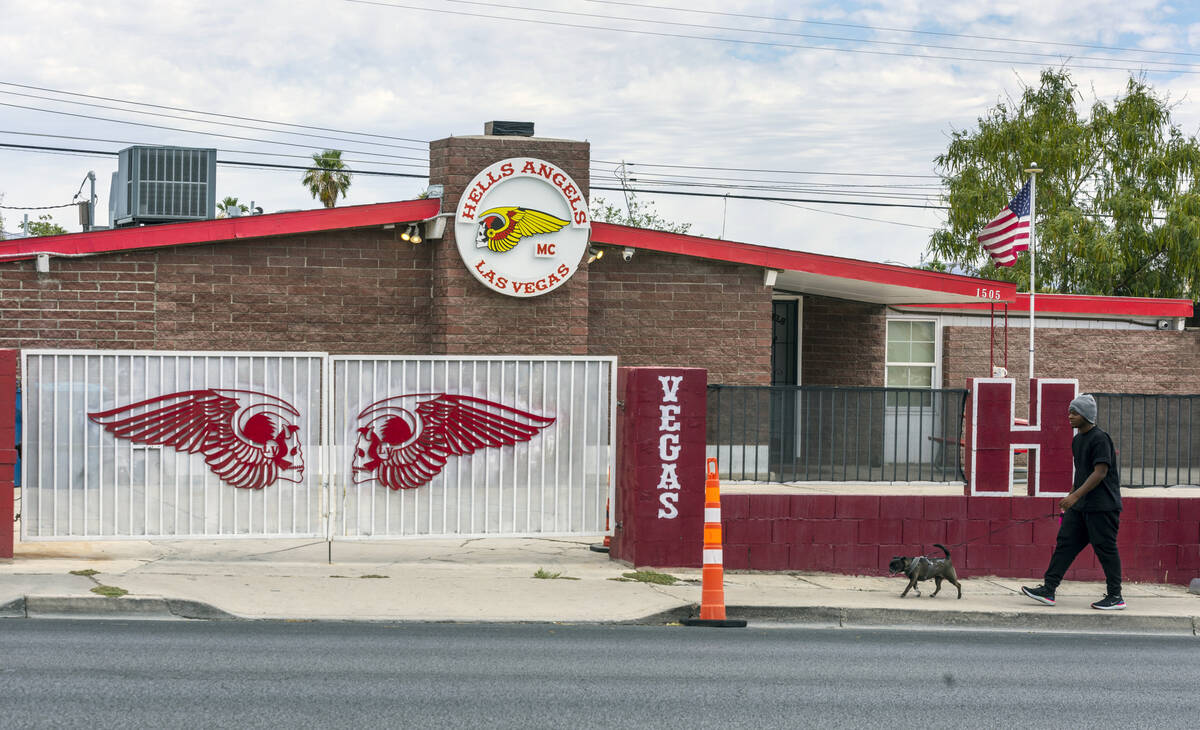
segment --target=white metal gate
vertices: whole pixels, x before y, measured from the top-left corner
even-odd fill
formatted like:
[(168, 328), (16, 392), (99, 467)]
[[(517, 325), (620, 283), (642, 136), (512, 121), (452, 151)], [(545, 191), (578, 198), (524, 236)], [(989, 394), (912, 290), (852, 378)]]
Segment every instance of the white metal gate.
[(323, 536), (321, 472), (321, 403), (324, 354), (155, 352), (149, 351), (38, 351), (23, 352), (23, 463), (21, 521), (23, 539), (257, 536)]
[[(371, 358), (332, 356), (332, 471), (334, 475), (335, 537), (355, 537), (603, 534), (606, 530), (606, 510), (612, 491), (611, 475), (615, 453), (615, 358), (459, 358), (449, 357)], [(427, 460), (425, 467), (407, 478), (396, 469), (387, 477), (380, 430), (395, 425), (415, 452), (401, 456), (404, 443), (396, 443), (387, 456), (392, 462)], [(437, 411), (449, 413), (469, 408), (475, 425), (456, 428), (430, 423)], [(439, 445), (436, 438), (426, 439), (439, 455), (423, 457), (419, 429), (458, 431)], [(469, 402), (453, 399), (470, 393)]]
[(23, 353), (22, 535), (25, 540), (327, 536), (341, 538), (432, 536), (600, 534), (606, 532), (615, 455), (615, 358), (561, 358), (329, 357), (323, 353), (207, 353), (128, 351), (30, 350)]

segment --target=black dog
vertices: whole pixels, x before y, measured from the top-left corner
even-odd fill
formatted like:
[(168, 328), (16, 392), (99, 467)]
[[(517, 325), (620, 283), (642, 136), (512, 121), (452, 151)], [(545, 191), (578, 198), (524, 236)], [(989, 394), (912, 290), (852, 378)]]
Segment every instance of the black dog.
[(935, 597), (941, 589), (943, 580), (947, 580), (957, 588), (959, 600), (962, 596), (962, 589), (957, 577), (955, 569), (950, 558), (950, 553), (944, 545), (934, 543), (934, 546), (940, 548), (945, 554), (945, 558), (933, 558), (925, 556), (915, 557), (893, 557), (889, 564), (889, 571), (894, 574), (902, 573), (909, 578), (908, 584), (901, 595), (902, 599), (911, 590), (915, 590), (918, 597), (921, 591), (917, 587), (918, 581), (935, 579), (936, 588), (930, 597)]

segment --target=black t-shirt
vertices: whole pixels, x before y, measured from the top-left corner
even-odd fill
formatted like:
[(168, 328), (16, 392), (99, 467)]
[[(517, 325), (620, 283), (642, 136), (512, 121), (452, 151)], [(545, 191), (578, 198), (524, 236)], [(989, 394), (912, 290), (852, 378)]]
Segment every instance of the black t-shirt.
[(1075, 469), (1072, 492), (1082, 485), (1091, 474), (1098, 463), (1108, 464), (1108, 472), (1104, 479), (1076, 504), (1075, 509), (1086, 512), (1111, 511), (1120, 511), (1122, 507), (1119, 483), (1119, 472), (1114, 444), (1108, 434), (1094, 425), (1089, 431), (1075, 434), (1072, 443), (1072, 449)]

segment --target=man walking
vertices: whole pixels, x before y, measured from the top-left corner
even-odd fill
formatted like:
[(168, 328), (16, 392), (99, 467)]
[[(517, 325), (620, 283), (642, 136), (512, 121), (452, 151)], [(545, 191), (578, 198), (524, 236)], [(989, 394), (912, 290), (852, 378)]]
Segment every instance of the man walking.
[(1081, 394), (1070, 403), (1068, 416), (1071, 426), (1078, 431), (1071, 442), (1075, 469), (1072, 492), (1059, 502), (1063, 513), (1056, 546), (1045, 574), (1043, 585), (1032, 588), (1022, 587), (1022, 593), (1035, 601), (1054, 606), (1056, 590), (1074, 559), (1090, 543), (1106, 576), (1106, 596), (1090, 605), (1098, 610), (1119, 610), (1127, 607), (1122, 597), (1121, 565), (1117, 545), (1117, 536), (1122, 506), (1119, 485), (1119, 473), (1115, 449), (1109, 435), (1095, 425), (1097, 418), (1097, 405), (1093, 395)]

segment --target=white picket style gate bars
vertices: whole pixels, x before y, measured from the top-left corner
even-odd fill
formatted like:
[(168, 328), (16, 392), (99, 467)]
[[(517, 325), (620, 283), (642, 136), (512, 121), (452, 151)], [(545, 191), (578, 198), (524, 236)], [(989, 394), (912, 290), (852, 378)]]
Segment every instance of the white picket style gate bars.
[(441, 536), (605, 535), (615, 453), (615, 358), (495, 358), (329, 356), (324, 353), (287, 353), (31, 350), (23, 352), (22, 537), (29, 540), (266, 537), (353, 539)]
[[(614, 443), (615, 359), (579, 358), (365, 358), (336, 356), (332, 359), (333, 389), (332, 425), (334, 470), (335, 537), (531, 535), (604, 534)], [(393, 411), (430, 414), (439, 409), (448, 412), (484, 413), (483, 423), (459, 425), (463, 441), (477, 440), (450, 450), (444, 445), (416, 481), (430, 477), (419, 485), (386, 479), (384, 466), (370, 467), (384, 458), (371, 450), (381, 428), (401, 427), (403, 413), (391, 415)], [(418, 415), (412, 431), (438, 427)], [(456, 394), (469, 394), (477, 401), (442, 403)], [(392, 461), (402, 459), (392, 448)]]
[[(59, 351), (23, 352), (23, 389), (22, 537), (28, 539), (265, 536), (323, 536), (321, 473), (321, 403), (324, 354)], [(266, 441), (271, 451), (279, 452), (278, 433), (296, 454), (266, 456), (266, 447), (244, 453), (247, 424), (252, 432), (262, 423), (275, 432)]]

